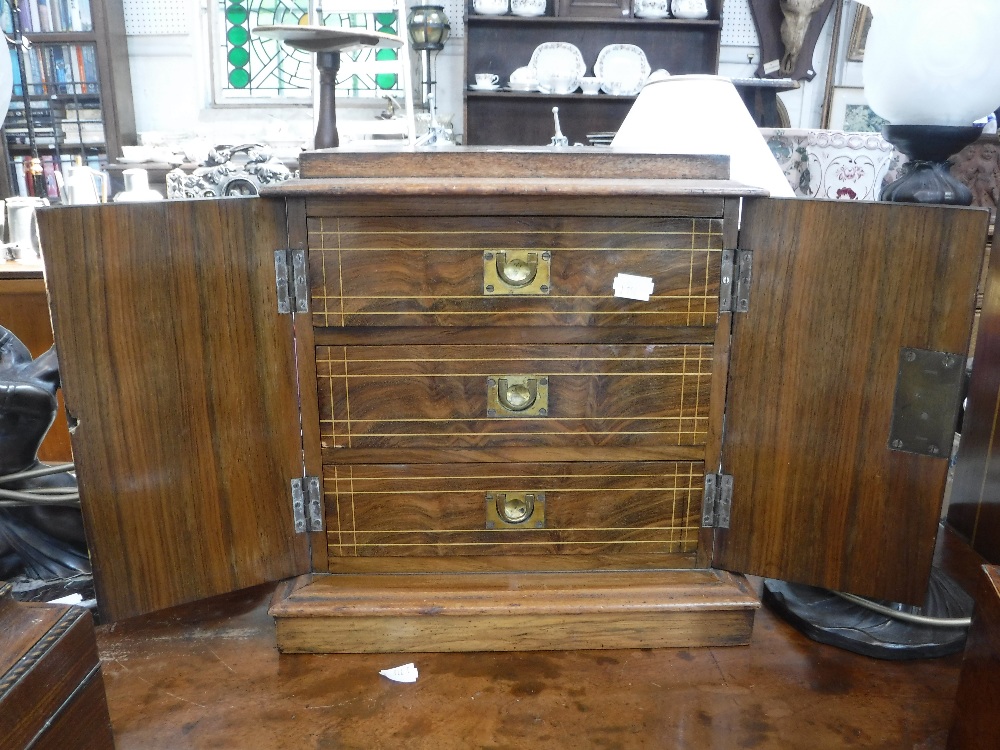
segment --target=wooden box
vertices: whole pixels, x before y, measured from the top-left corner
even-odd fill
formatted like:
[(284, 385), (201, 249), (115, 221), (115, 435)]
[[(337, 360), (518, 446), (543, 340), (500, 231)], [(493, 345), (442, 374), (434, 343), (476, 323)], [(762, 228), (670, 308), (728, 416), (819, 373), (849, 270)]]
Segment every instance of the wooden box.
[[(968, 344), (988, 216), (981, 211), (947, 208), (769, 199), (727, 180), (720, 157), (640, 156), (610, 153), (455, 149), (440, 153), (304, 154), (301, 180), (282, 184), (263, 199), (51, 210), (41, 217), (54, 321), (69, 409), (80, 421), (74, 444), (102, 608), (110, 620), (264, 581), (306, 574), (272, 610), (285, 650), (408, 650), (657, 646), (747, 642), (756, 600), (734, 573), (766, 575), (900, 602), (922, 600), (949, 462), (940, 434), (953, 429), (959, 389), (946, 375), (960, 370)], [(482, 633), (528, 627), (524, 641), (484, 643)], [(652, 288), (648, 301), (622, 290), (622, 274)], [(936, 407), (913, 415), (913, 404), (933, 392)]]
[(84, 750), (110, 750), (114, 745), (92, 620), (89, 612), (77, 607), (15, 602), (9, 595), (10, 585), (0, 584), (0, 735), (3, 747), (12, 750), (29, 747), (35, 750), (62, 750), (69, 748)]

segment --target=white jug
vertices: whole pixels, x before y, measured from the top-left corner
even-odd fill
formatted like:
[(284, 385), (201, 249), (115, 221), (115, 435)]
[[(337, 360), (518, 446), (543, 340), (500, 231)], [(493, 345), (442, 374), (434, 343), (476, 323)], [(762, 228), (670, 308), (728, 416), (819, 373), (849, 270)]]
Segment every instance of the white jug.
[(108, 183), (108, 175), (90, 167), (81, 165), (73, 165), (66, 168), (66, 178), (65, 182), (66, 202), (72, 205), (91, 205), (107, 201)]
[(11, 260), (17, 260), (26, 255), (31, 259), (40, 257), (41, 251), (36, 211), (38, 207), (48, 205), (48, 200), (36, 197), (12, 197), (4, 201), (8, 221), (9, 235), (9, 241), (6, 246), (6, 257)]
[(990, 0), (858, 0), (872, 9), (872, 22), (867, 39), (862, 72), (867, 101), (877, 114), (897, 125), (935, 125), (968, 126), (1000, 107), (1000, 55), (996, 43), (1000, 20), (1000, 1)]

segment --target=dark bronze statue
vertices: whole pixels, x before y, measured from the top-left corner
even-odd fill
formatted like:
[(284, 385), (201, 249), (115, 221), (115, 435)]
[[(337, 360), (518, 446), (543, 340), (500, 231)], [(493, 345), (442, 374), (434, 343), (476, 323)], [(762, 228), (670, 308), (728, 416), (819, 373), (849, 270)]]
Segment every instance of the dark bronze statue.
[(56, 415), (59, 374), (55, 350), (51, 349), (34, 360), (26, 347), (7, 329), (0, 327), (0, 579), (22, 572), (35, 579), (63, 578), (91, 572), (79, 507), (76, 479), (70, 472), (72, 465), (48, 466), (37, 460), (37, 451)]

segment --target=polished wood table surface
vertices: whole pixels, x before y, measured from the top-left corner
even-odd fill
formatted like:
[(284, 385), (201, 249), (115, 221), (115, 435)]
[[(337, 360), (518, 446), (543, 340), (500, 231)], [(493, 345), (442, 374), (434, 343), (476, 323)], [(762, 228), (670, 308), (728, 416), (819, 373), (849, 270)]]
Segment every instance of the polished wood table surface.
[[(97, 629), (111, 716), (119, 750), (162, 748), (436, 748), (781, 748), (821, 749), (852, 747), (932, 750), (945, 747), (962, 656), (906, 663), (877, 661), (811, 642), (764, 608), (760, 611), (750, 647), (563, 652), (337, 655), (279, 655), (274, 645), (274, 627), (265, 610), (272, 587), (265, 586)], [(392, 683), (378, 671), (413, 661), (420, 673), (415, 684)]]

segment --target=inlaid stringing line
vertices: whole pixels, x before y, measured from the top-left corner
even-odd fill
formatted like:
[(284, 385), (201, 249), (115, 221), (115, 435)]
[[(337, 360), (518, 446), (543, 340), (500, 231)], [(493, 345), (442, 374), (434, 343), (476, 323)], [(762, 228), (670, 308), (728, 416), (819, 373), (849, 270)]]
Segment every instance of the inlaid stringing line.
[[(451, 362), (455, 361), (468, 362), (550, 361), (597, 362), (622, 361), (644, 361), (677, 362), (689, 355), (682, 352), (680, 355), (666, 356), (622, 356), (618, 357), (604, 356), (585, 357), (581, 356), (565, 357), (537, 355), (533, 356), (519, 356), (515, 355), (482, 357), (441, 357), (437, 358), (425, 357), (414, 358), (408, 357), (394, 357), (364, 358), (356, 356), (351, 361), (356, 363), (365, 362), (387, 363), (392, 362)], [(690, 355), (690, 359), (712, 360), (712, 344), (668, 344), (673, 348), (686, 346), (696, 348), (697, 357)], [(486, 346), (497, 346), (499, 345), (465, 344), (447, 344), (448, 349), (480, 349)], [(558, 346), (579, 346), (574, 344), (543, 345), (533, 345), (543, 347)], [(318, 356), (317, 363), (330, 361)]]
[[(342, 259), (343, 251), (340, 229), (340, 219), (338, 216), (336, 220), (337, 236), (337, 255), (340, 297), (340, 306), (341, 326), (346, 325), (344, 301), (344, 279)], [(325, 256), (324, 259), (323, 257), (325, 267)], [(328, 288), (324, 285), (324, 289)]]
[[(510, 473), (494, 476), (489, 476), (477, 474), (473, 477), (465, 477), (452, 475), (442, 476), (431, 476), (399, 477), (394, 479), (405, 482), (407, 487), (411, 482), (441, 480), (465, 480), (476, 481), (500, 479), (523, 480), (537, 479), (541, 480), (587, 478), (615, 479), (622, 478), (644, 478), (644, 479), (673, 477), (675, 479), (686, 476), (679, 471), (679, 467), (688, 464), (701, 463), (688, 461), (674, 462), (663, 462), (674, 464), (674, 473), (640, 474), (551, 474), (542, 475), (532, 474), (519, 474), (513, 477)], [(393, 481), (394, 477), (390, 476), (367, 476), (363, 477), (355, 476), (355, 480), (359, 482), (366, 481), (378, 482)], [(686, 489), (694, 489), (696, 485), (692, 485)], [(667, 489), (665, 488), (650, 488), (654, 489)]]
[[(693, 487), (673, 487), (614, 488), (575, 488), (571, 487), (547, 490), (551, 493), (602, 493), (606, 494), (621, 493), (626, 493), (630, 494), (652, 492), (663, 493), (671, 493), (675, 496), (679, 493), (689, 493)], [(401, 487), (395, 490), (356, 490), (355, 494), (359, 496), (378, 495), (474, 495), (486, 491), (484, 487), (453, 490), (414, 490)], [(527, 478), (519, 476), (515, 477), (506, 476), (495, 478), (502, 481), (521, 483)], [(554, 477), (542, 477), (543, 481)]]
[[(358, 439), (362, 441), (375, 438), (450, 438), (473, 437), (516, 437), (520, 438), (548, 436), (559, 436), (567, 438), (574, 438), (579, 437), (563, 432), (537, 432), (533, 431), (528, 433), (520, 432), (472, 432), (450, 433), (446, 432), (434, 433), (412, 433), (408, 432), (396, 433), (371, 432), (357, 435)], [(609, 431), (587, 431), (585, 437), (612, 435), (643, 436), (663, 436), (665, 431), (636, 431), (613, 430)], [(704, 435), (704, 431), (686, 431), (678, 434), (682, 436), (689, 436), (700, 437)], [(697, 445), (696, 441), (688, 443), (678, 443), (678, 445)], [(678, 435), (673, 430), (669, 434)]]
[(358, 553), (357, 527), (355, 509), (354, 489), (353, 472), (353, 467), (349, 467), (352, 520), (351, 518), (354, 546), (354, 553), (357, 557)]
[[(538, 297), (519, 297), (515, 296), (505, 297), (498, 296), (488, 297), (482, 294), (472, 295), (448, 295), (444, 294), (420, 295), (389, 294), (384, 295), (342, 295), (318, 296), (323, 299), (339, 297), (343, 300), (462, 300), (505, 299), (545, 302), (549, 299), (567, 300), (611, 300), (615, 298), (609, 294), (587, 295), (551, 295), (547, 299)], [(651, 300), (672, 301), (679, 301), (686, 300), (690, 307), (692, 300), (702, 300), (706, 305), (708, 299), (714, 296), (706, 293), (696, 295), (690, 288), (688, 295), (676, 294), (651, 295)], [(364, 312), (356, 314), (374, 314)]]
[[(343, 545), (343, 539), (341, 518), (340, 511), (340, 492), (339, 467), (334, 465), (334, 487), (335, 503), (337, 518), (337, 529), (338, 543)], [(331, 494), (324, 488), (324, 496)]]
[[(612, 531), (617, 532), (640, 531), (664, 531), (673, 532), (687, 529), (687, 526), (659, 526), (605, 527), (599, 526), (589, 527), (550, 526), (542, 529), (525, 527), (522, 531), (532, 531), (538, 533), (544, 533), (548, 531), (595, 532)], [(435, 534), (483, 533), (487, 530), (483, 528), (419, 528), (415, 529), (383, 529), (357, 530), (359, 536), (370, 535), (391, 534), (395, 535), (424, 533)]]
[(342, 347), (344, 359), (343, 358), (344, 375), (343, 379), (344, 385), (344, 391), (347, 425), (347, 434), (348, 448), (353, 447), (352, 442), (352, 427), (353, 421), (351, 417), (350, 407), (349, 386), (349, 363), (347, 353), (347, 347)]
[[(496, 541), (480, 542), (450, 542), (440, 541), (403, 543), (397, 542), (362, 542), (359, 546), (368, 547), (473, 547), (507, 545), (516, 546), (529, 546), (550, 545), (556, 543), (550, 540), (532, 541), (509, 541), (501, 539)], [(669, 540), (650, 539), (646, 540), (634, 540), (611, 539), (607, 540), (590, 541), (576, 540), (558, 543), (565, 545), (603, 545), (642, 544), (658, 544), (669, 543)], [(357, 556), (357, 544), (354, 552)], [(544, 529), (532, 531), (546, 531)]]

